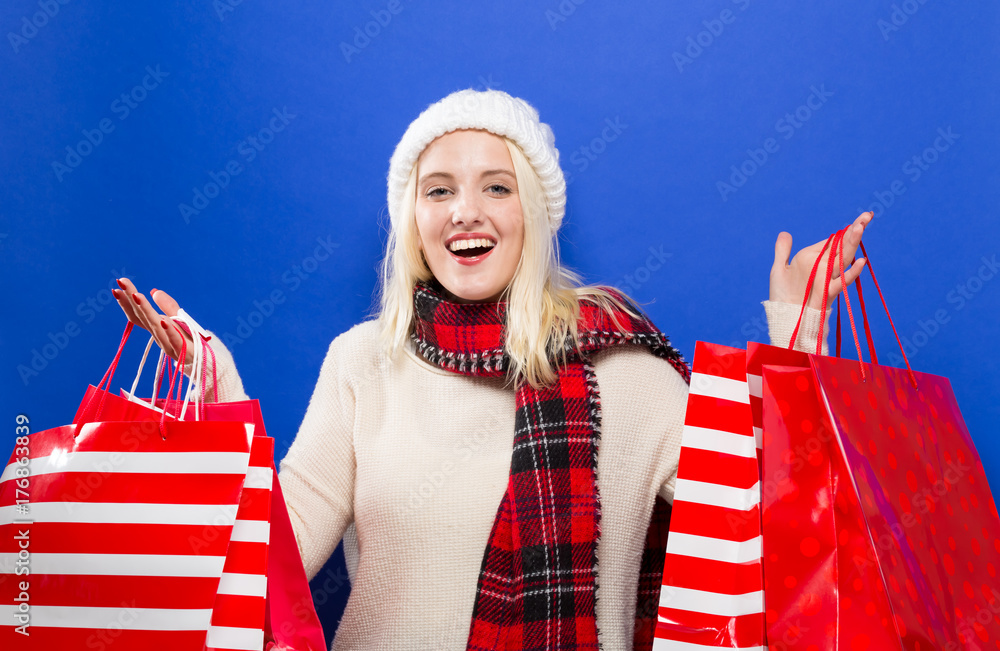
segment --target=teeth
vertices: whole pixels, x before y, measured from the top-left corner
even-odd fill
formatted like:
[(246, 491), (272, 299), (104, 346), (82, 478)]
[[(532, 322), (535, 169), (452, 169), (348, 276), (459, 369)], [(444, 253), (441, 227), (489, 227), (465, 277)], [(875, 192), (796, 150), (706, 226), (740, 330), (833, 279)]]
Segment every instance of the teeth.
[(457, 240), (452, 242), (449, 246), (449, 250), (454, 251), (480, 247), (487, 248), (491, 248), (495, 246), (494, 242), (484, 238), (475, 239)]

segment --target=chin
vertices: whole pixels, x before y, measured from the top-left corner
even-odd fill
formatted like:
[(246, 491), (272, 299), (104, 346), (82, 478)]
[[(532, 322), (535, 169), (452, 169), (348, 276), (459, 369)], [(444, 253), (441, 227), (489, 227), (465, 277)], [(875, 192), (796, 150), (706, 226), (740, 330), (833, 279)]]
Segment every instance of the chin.
[(504, 288), (489, 288), (445, 286), (445, 289), (457, 299), (462, 302), (491, 302), (496, 300), (502, 292)]

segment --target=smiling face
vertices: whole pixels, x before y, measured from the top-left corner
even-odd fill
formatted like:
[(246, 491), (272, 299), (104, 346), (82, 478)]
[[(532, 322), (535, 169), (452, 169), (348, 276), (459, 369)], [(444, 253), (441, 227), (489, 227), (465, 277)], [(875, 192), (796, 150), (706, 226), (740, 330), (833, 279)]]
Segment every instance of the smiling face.
[(431, 272), (446, 290), (461, 302), (496, 301), (513, 278), (522, 253), (524, 234), (523, 217), (513, 165), (507, 146), (500, 137), (484, 130), (456, 130), (437, 138), (423, 151), (417, 162), (417, 191), (415, 214), (421, 249)]

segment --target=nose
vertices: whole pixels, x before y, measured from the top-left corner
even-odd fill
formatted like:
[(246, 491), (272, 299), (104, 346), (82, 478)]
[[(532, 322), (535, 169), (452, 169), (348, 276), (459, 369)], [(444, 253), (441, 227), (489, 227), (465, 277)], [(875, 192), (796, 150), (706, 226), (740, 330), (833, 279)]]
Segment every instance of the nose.
[(462, 191), (453, 203), (452, 220), (454, 224), (467, 226), (482, 223), (484, 219), (483, 208), (481, 204), (481, 200), (475, 192)]

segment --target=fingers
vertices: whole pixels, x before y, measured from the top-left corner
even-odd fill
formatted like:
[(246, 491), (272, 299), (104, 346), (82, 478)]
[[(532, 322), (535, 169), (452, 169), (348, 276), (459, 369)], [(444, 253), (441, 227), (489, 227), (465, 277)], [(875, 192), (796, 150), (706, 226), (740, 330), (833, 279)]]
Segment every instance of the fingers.
[(135, 306), (131, 299), (128, 289), (132, 284), (126, 279), (118, 279), (118, 284), (121, 289), (112, 289), (112, 292), (120, 307), (126, 315), (130, 322), (141, 327), (145, 327), (142, 322), (136, 314), (135, 310)]
[[(161, 317), (159, 321), (161, 332), (169, 342), (170, 350), (174, 351), (172, 354), (168, 352), (174, 359), (179, 359), (182, 350), (185, 351), (185, 367), (189, 368), (194, 359), (193, 341), (169, 318)], [(190, 374), (186, 369), (185, 373)]]
[(873, 212), (865, 212), (858, 216), (850, 228), (849, 227), (843, 238), (844, 259), (853, 259), (862, 239), (863, 234), (867, 226), (873, 218)]
[[(129, 279), (123, 278), (118, 281), (120, 290), (114, 290), (113, 294), (128, 317), (130, 321), (146, 329), (166, 354), (176, 360), (180, 356), (183, 335), (169, 319), (165, 319), (137, 289)], [(163, 295), (161, 307), (166, 307), (165, 311), (170, 316), (176, 315), (178, 308), (176, 302), (169, 295), (159, 290), (153, 290), (154, 295)], [(187, 353), (185, 363), (189, 363), (193, 356), (192, 342), (188, 338)], [(166, 321), (166, 327), (162, 324)]]
[(843, 280), (839, 277), (832, 280), (830, 284), (830, 294), (828, 307), (832, 305), (838, 294), (842, 291), (845, 286), (850, 286), (860, 275), (866, 263), (865, 259), (862, 258), (855, 261), (853, 265), (848, 269), (846, 269), (843, 275)]
[(778, 236), (775, 243), (775, 255), (773, 267), (778, 267), (782, 268), (788, 265), (792, 247), (792, 237), (790, 233), (782, 231)]
[(133, 312), (140, 324), (152, 334), (159, 345), (165, 349), (169, 355), (170, 353), (169, 349), (164, 346), (165, 338), (159, 330), (158, 323), (160, 316), (144, 297), (138, 291), (132, 283), (127, 279), (123, 279), (125, 287), (124, 290), (126, 294), (126, 303), (132, 308)]
[(170, 295), (163, 291), (155, 289), (151, 291), (151, 297), (158, 307), (168, 316), (176, 316), (179, 310), (179, 304)]

